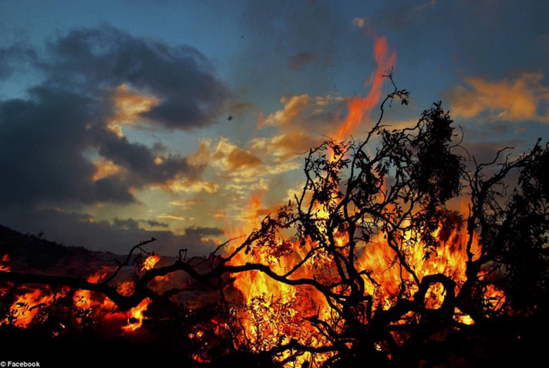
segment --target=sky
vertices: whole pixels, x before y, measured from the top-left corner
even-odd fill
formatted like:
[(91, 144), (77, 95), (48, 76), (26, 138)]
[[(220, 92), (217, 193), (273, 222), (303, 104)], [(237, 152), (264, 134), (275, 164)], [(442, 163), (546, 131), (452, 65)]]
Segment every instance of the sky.
[[(379, 115), (379, 102), (392, 88), (383, 74), (392, 69), (396, 85), (411, 92), (410, 106), (393, 105), (385, 117), (385, 123), (398, 128), (416, 121), (433, 102), (440, 101), (463, 131), (465, 148), (480, 161), (489, 161), (500, 147), (513, 146), (517, 154), (531, 148), (538, 138), (549, 139), (549, 22), (549, 3), (537, 1), (485, 0), (353, 1), (303, 0), (283, 1), (205, 0), (201, 1), (81, 0), (3, 0), (0, 22), (0, 223), (22, 232), (41, 233), (52, 241), (122, 254), (140, 241), (156, 237), (155, 252), (174, 255), (183, 247), (193, 255), (208, 254), (245, 220), (242, 210), (255, 197), (265, 213), (291, 198), (303, 183), (303, 153), (326, 138), (359, 139)], [(348, 112), (359, 108), (358, 118)]]

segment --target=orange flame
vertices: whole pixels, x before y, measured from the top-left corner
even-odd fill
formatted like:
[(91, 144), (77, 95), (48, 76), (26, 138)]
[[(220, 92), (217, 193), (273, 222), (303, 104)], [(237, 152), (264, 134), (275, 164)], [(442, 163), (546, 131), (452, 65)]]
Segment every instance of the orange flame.
[(160, 256), (156, 255), (152, 255), (148, 257), (147, 257), (143, 263), (141, 268), (143, 271), (147, 271), (153, 269), (155, 266), (160, 260), (161, 259)]
[[(69, 288), (62, 288), (58, 293), (52, 293), (47, 287), (42, 289), (35, 289), (20, 296), (18, 298), (10, 307), (10, 314), (13, 319), (11, 323), (15, 326), (26, 329), (36, 316), (40, 310), (51, 305), (57, 298), (65, 296)], [(0, 325), (8, 323), (7, 319), (0, 322)]]
[(9, 272), (11, 271), (11, 267), (8, 264), (10, 260), (10, 258), (9, 254), (5, 254), (2, 258), (0, 264), (0, 271)]
[(366, 85), (366, 89), (369, 85), (373, 85), (365, 98), (357, 97), (350, 98), (348, 101), (348, 114), (336, 133), (334, 139), (338, 142), (348, 138), (365, 118), (369, 118), (369, 115), (374, 107), (378, 104), (380, 100), (384, 81), (383, 75), (395, 65), (396, 61), (396, 50), (390, 51), (386, 37), (379, 37), (375, 36), (374, 53), (374, 57), (376, 61), (377, 68), (370, 76)]
[[(106, 298), (101, 302), (93, 299), (91, 291), (85, 290), (78, 290), (74, 293), (73, 300), (74, 304), (77, 308), (81, 310), (90, 309), (94, 309), (104, 311), (111, 311), (115, 309), (115, 304), (110, 299)], [(91, 283), (99, 283), (108, 275), (109, 271), (109, 267), (103, 267), (103, 268), (87, 277), (87, 281)]]
[(143, 313), (147, 308), (150, 303), (150, 299), (146, 298), (137, 306), (133, 308), (129, 311), (130, 316), (128, 320), (128, 325), (121, 328), (126, 332), (132, 332), (138, 330), (142, 326), (144, 317)]

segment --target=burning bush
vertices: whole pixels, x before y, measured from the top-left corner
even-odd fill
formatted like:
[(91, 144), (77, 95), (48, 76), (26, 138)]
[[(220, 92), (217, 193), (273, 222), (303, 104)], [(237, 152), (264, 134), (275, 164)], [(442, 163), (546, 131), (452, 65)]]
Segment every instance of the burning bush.
[[(206, 259), (186, 259), (182, 250), (174, 263), (161, 265), (159, 256), (143, 252), (130, 279), (120, 277), (136, 258), (132, 254), (151, 241), (135, 245), (125, 261), (85, 279), (10, 272), (7, 258), (0, 268), (0, 279), (4, 284), (2, 325), (28, 328), (54, 318), (45, 311), (38, 322), (36, 311), (53, 307), (57, 300), (72, 300), (72, 305), (58, 308), (54, 334), (64, 333), (59, 328), (80, 331), (86, 327), (99, 332), (102, 326), (128, 337), (145, 336), (150, 340), (167, 342), (182, 357), (188, 357), (201, 364), (308, 367), (419, 366), (464, 366), (495, 365), (528, 353), (529, 359), (546, 358), (537, 348), (548, 342), (543, 330), (548, 327), (547, 287), (549, 279), (547, 236), (549, 229), (548, 180), (549, 148), (538, 142), (530, 152), (513, 159), (502, 149), (492, 163), (480, 164), (466, 155), (456, 137), (450, 116), (438, 102), (424, 112), (413, 127), (392, 131), (381, 125), (386, 102), (398, 99), (407, 105), (408, 92), (396, 89), (381, 104), (381, 116), (362, 142), (329, 140), (311, 150), (305, 159), (305, 182), (301, 193), (258, 223), (258, 200), (251, 201), (248, 237), (236, 237), (223, 244)], [(176, 295), (195, 289), (199, 283), (218, 293), (218, 302), (195, 306), (192, 299), (182, 305)], [(194, 280), (192, 285), (174, 282), (171, 275), (182, 270)], [(518, 177), (513, 190), (507, 190), (513, 176)], [(231, 230), (238, 236), (244, 229)]]

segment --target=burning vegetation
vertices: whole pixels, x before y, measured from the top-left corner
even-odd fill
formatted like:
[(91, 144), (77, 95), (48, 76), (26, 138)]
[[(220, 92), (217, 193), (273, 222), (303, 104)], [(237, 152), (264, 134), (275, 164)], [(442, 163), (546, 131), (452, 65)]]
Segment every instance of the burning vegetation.
[[(424, 112), (413, 128), (389, 130), (381, 124), (385, 107), (395, 99), (407, 104), (408, 92), (396, 89), (381, 103), (381, 115), (362, 142), (327, 140), (305, 156), (303, 191), (264, 218), (259, 220), (260, 197), (253, 197), (246, 211), (250, 220), (245, 228), (227, 229), (228, 240), (207, 258), (186, 259), (184, 249), (175, 260), (165, 260), (145, 249), (154, 239), (133, 246), (126, 259), (83, 277), (47, 275), (12, 271), (8, 254), (0, 261), (0, 331), (28, 330), (48, 333), (50, 339), (93, 334), (107, 340), (123, 337), (146, 347), (162, 345), (171, 352), (170, 360), (203, 366), (342, 367), (392, 367), (492, 366), (520, 359), (525, 365), (538, 359), (548, 359), (545, 346), (549, 314), (547, 296), (549, 276), (547, 238), (549, 231), (549, 148), (538, 141), (529, 153), (513, 158), (502, 149), (490, 163), (477, 163), (457, 141), (451, 118), (439, 102)], [(208, 298), (196, 297), (208, 288)]]

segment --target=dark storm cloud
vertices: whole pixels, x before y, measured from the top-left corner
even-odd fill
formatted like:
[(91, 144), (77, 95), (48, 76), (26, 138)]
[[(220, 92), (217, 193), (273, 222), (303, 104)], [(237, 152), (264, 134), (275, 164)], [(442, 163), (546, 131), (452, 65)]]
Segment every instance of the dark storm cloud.
[[(111, 91), (124, 83), (141, 93), (151, 94), (159, 99), (159, 104), (147, 113), (149, 122), (172, 129), (186, 130), (211, 124), (227, 96), (227, 90), (215, 76), (206, 58), (196, 50), (187, 46), (171, 47), (160, 42), (141, 39), (110, 27), (100, 29), (73, 31), (48, 44), (44, 55), (37, 56), (34, 50), (14, 46), (0, 53), (0, 77), (9, 77), (17, 60), (32, 66), (43, 74), (42, 82), (28, 90), (28, 99), (12, 99), (0, 101), (0, 205), (4, 209), (12, 205), (29, 206), (106, 201), (127, 203), (135, 200), (129, 190), (182, 177), (193, 178), (199, 175), (201, 168), (190, 165), (185, 157), (164, 154), (161, 164), (154, 161), (159, 147), (150, 148), (141, 144), (130, 142), (107, 127), (116, 113)], [(95, 152), (122, 168), (121, 172), (93, 181), (97, 169), (89, 158), (90, 152)], [(0, 213), (0, 220), (9, 215)]]
[(0, 48), (0, 81), (9, 77), (15, 72), (29, 66), (28, 63), (36, 63), (37, 57), (36, 53), (32, 50), (27, 48), (22, 45), (13, 45), (7, 48)]
[(186, 229), (185, 230), (185, 234), (190, 237), (199, 238), (206, 236), (218, 236), (223, 234), (222, 230), (218, 228), (202, 227), (190, 227)]
[(0, 182), (0, 203), (4, 206), (17, 203), (23, 205), (34, 204), (43, 200), (56, 201), (77, 200), (88, 203), (94, 200), (95, 186), (91, 179), (95, 171), (93, 164), (83, 157), (82, 150), (87, 146), (88, 138), (84, 123), (92, 118), (91, 112), (99, 109), (91, 99), (79, 95), (42, 88), (37, 88), (31, 91), (31, 100), (9, 100), (0, 103), (0, 170), (3, 176)]
[(135, 230), (139, 229), (139, 225), (140, 223), (148, 225), (152, 227), (168, 228), (168, 224), (152, 220), (136, 220), (131, 218), (123, 219), (115, 218), (113, 221), (113, 225), (118, 227), (124, 230)]
[(127, 169), (127, 173), (120, 175), (115, 175), (114, 178), (124, 177), (135, 186), (139, 186), (156, 183), (161, 183), (173, 178), (176, 175), (183, 175), (190, 178), (194, 178), (199, 172), (201, 168), (192, 166), (188, 163), (186, 158), (179, 156), (170, 156), (164, 159), (162, 163), (158, 164), (154, 162), (156, 156), (150, 148), (138, 143), (131, 143), (124, 137), (119, 137), (107, 131), (102, 131), (103, 138), (99, 151), (101, 155), (123, 168)]
[(148, 226), (157, 227), (168, 228), (169, 225), (166, 223), (164, 223), (152, 220), (139, 220), (139, 222), (141, 222), (150, 225)]
[(206, 126), (212, 124), (216, 115), (222, 108), (228, 92), (224, 85), (216, 78), (208, 61), (198, 50), (188, 46), (171, 47), (161, 42), (136, 38), (111, 26), (100, 29), (72, 31), (66, 36), (49, 45), (49, 59), (53, 60), (40, 65), (48, 74), (48, 84), (87, 90), (128, 84), (140, 91), (147, 92), (160, 99), (160, 103), (144, 115), (154, 122), (171, 129), (189, 129)]

